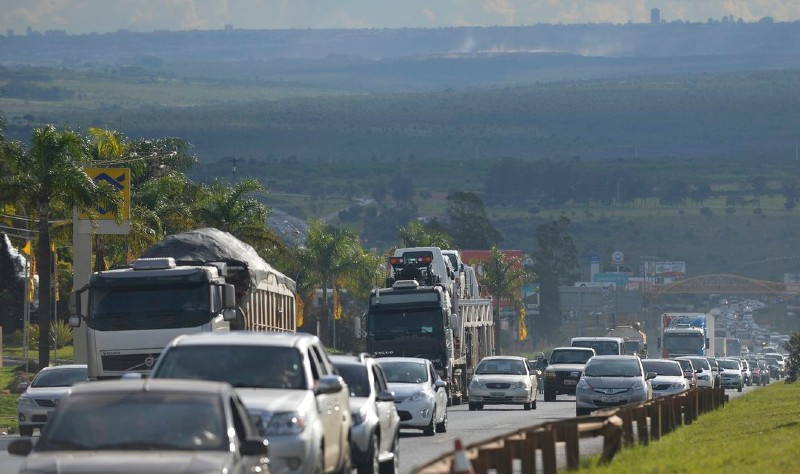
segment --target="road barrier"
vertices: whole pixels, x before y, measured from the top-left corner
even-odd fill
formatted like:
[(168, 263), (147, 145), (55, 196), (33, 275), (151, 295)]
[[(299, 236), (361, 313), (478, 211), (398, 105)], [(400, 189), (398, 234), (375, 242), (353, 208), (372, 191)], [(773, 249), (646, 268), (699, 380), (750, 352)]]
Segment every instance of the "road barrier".
[[(486, 440), (468, 445), (464, 449), (475, 473), (480, 474), (493, 470), (499, 474), (509, 474), (513, 472), (555, 474), (557, 470), (557, 448), (565, 449), (567, 469), (577, 469), (580, 465), (580, 439), (603, 437), (603, 447), (599, 462), (608, 463), (623, 446), (632, 446), (637, 440), (641, 444), (647, 444), (684, 425), (690, 425), (702, 414), (723, 406), (728, 401), (723, 388), (695, 388), (681, 394), (661, 397), (641, 403), (597, 411), (591, 415), (572, 418), (530, 426)], [(452, 472), (455, 452), (451, 451), (415, 470), (415, 474), (443, 474)]]

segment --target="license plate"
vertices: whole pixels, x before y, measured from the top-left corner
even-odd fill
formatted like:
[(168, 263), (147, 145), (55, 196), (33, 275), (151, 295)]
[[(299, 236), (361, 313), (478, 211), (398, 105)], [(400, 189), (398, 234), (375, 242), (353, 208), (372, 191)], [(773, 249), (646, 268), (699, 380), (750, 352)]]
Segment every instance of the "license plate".
[(491, 392), (490, 395), (492, 397), (504, 397), (505, 394), (502, 392)]
[(616, 403), (620, 401), (621, 400), (617, 397), (601, 397), (601, 402), (606, 403)]
[(576, 385), (577, 383), (577, 381), (575, 380), (564, 380), (564, 385)]

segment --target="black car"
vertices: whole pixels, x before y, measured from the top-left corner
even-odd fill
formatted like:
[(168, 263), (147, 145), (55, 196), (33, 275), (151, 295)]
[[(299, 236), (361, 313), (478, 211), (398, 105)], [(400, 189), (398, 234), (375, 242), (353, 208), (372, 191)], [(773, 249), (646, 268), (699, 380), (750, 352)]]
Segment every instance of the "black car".
[(578, 347), (571, 346), (567, 347), (558, 347), (553, 350), (544, 373), (544, 401), (555, 401), (557, 396), (561, 394), (574, 395), (578, 381), (579, 381), (586, 363), (595, 353), (594, 349), (583, 347)]

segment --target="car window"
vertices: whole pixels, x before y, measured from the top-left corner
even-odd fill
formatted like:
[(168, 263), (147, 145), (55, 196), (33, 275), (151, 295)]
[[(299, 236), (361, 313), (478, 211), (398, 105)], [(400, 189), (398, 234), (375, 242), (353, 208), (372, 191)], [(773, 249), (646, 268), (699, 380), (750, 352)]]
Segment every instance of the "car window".
[(167, 393), (156, 391), (100, 393), (74, 395), (68, 398), (49, 422), (47, 428), (37, 444), (37, 451), (86, 450), (134, 450), (149, 449), (215, 451), (227, 449), (228, 445), (223, 407), (221, 401), (216, 395), (188, 393)]
[(691, 361), (696, 368), (701, 368), (704, 370), (710, 370), (710, 365), (707, 359), (703, 358), (695, 358), (691, 359)]
[(522, 375), (526, 373), (524, 364), (521, 360), (515, 359), (484, 359), (478, 366), (475, 373), (479, 375), (493, 374), (506, 375)]
[(218, 346), (204, 345), (175, 346), (164, 352), (152, 376), (154, 378), (168, 378), (197, 379), (227, 382), (235, 387), (301, 389), (307, 389), (306, 377), (301, 354), (296, 348), (252, 345), (222, 345)]
[(593, 377), (633, 377), (642, 376), (642, 372), (640, 364), (638, 360), (609, 360), (595, 359), (589, 361), (584, 372), (586, 376)]
[(683, 376), (683, 371), (680, 365), (667, 361), (646, 359), (648, 360), (642, 360), (642, 364), (645, 372), (655, 372), (659, 375), (668, 376)]
[(383, 369), (388, 383), (422, 383), (426, 381), (428, 377), (426, 371), (426, 367), (422, 364), (417, 362), (403, 361), (381, 361), (380, 364)]
[(34, 378), (30, 386), (36, 388), (55, 387), (69, 387), (79, 382), (88, 380), (88, 372), (87, 368), (60, 368), (58, 369), (49, 369), (40, 371)]
[(381, 367), (377, 364), (373, 364), (372, 367), (376, 388), (379, 391), (389, 390), (386, 384), (386, 378), (384, 373)]
[(312, 345), (310, 348), (310, 352), (314, 355), (314, 357), (317, 362), (320, 376), (329, 375), (333, 374), (332, 368), (328, 362), (328, 358), (324, 355), (324, 351), (320, 351), (316, 345)]
[(553, 350), (549, 363), (554, 364), (585, 364), (592, 355), (592, 352), (584, 350), (575, 351), (565, 350)]
[(739, 370), (739, 366), (737, 362), (733, 360), (718, 360), (718, 362), (722, 368), (727, 369), (732, 369)]
[(336, 365), (337, 370), (345, 381), (350, 391), (350, 396), (359, 397), (368, 397), (370, 394), (370, 383), (366, 366), (359, 364), (350, 364), (346, 363)]

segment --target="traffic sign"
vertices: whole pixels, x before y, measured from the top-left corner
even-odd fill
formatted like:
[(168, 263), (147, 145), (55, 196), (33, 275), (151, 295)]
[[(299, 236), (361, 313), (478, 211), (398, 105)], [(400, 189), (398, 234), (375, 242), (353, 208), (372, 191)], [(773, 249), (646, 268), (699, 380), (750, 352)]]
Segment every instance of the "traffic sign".
[(620, 251), (614, 251), (612, 254), (612, 263), (617, 264), (623, 263), (624, 259), (623, 253)]

